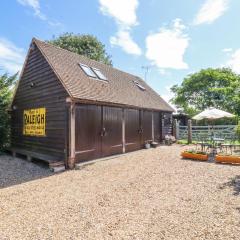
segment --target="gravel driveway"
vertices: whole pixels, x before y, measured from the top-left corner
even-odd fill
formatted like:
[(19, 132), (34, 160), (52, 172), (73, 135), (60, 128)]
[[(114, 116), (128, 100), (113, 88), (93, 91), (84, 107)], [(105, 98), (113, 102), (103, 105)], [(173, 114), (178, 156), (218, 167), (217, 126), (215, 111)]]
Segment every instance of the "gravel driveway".
[[(19, 178), (10, 184), (11, 180), (4, 186), (1, 182), (0, 197), (0, 240), (7, 239), (35, 239), (39, 240), (52, 239), (57, 240), (78, 239), (142, 239), (192, 240), (199, 239), (205, 240), (222, 239), (227, 240), (240, 238), (240, 166), (234, 166), (184, 160), (180, 159), (179, 154), (183, 147), (177, 145), (171, 147), (163, 146), (156, 149), (144, 150), (128, 154), (120, 157), (86, 166), (80, 170), (67, 171), (60, 174), (51, 175), (48, 170), (25, 162), (24, 168), (32, 169), (23, 174), (24, 181)], [(15, 169), (10, 168), (9, 173), (0, 171), (0, 181), (3, 181), (2, 174), (12, 179), (25, 169), (18, 165)], [(40, 172), (37, 179), (33, 179), (33, 171)], [(1, 159), (0, 168), (6, 164)], [(12, 160), (6, 160), (10, 165)]]

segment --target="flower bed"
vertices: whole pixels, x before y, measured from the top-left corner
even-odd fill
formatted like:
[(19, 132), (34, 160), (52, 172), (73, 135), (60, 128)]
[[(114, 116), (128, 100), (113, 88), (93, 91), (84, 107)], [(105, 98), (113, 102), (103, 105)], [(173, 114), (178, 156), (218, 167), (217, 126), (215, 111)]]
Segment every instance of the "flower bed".
[(207, 161), (208, 159), (208, 155), (206, 153), (202, 152), (186, 151), (185, 151), (181, 153), (182, 158), (192, 159), (194, 160)]
[(216, 162), (221, 163), (229, 163), (236, 164), (240, 164), (240, 156), (228, 155), (216, 155), (215, 160)]

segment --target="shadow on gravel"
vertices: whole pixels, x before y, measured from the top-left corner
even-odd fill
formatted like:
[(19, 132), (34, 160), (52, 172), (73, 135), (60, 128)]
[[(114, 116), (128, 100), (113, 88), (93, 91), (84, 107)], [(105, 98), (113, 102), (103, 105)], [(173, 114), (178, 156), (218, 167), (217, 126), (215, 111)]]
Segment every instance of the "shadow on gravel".
[(47, 166), (42, 163), (32, 162), (18, 158), (13, 158), (12, 156), (8, 155), (1, 155), (0, 153), (0, 189), (20, 184), (26, 182), (43, 178), (51, 176), (53, 174), (49, 169)]
[(240, 195), (240, 175), (238, 175), (236, 176), (229, 181), (223, 184), (219, 187), (220, 189), (231, 188), (233, 189), (233, 195), (237, 196)]

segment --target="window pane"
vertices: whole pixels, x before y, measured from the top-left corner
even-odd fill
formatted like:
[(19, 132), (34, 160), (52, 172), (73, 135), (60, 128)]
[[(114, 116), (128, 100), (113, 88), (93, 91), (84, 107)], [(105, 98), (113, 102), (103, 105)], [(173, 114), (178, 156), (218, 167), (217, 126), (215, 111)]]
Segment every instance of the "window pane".
[(80, 64), (80, 65), (82, 69), (88, 76), (96, 78), (96, 77), (95, 73), (91, 70), (92, 69), (87, 66), (82, 64)]
[(103, 74), (99, 69), (93, 68), (93, 70), (98, 77), (99, 79), (103, 80), (107, 80), (107, 78), (106, 78), (104, 74), (103, 76)]

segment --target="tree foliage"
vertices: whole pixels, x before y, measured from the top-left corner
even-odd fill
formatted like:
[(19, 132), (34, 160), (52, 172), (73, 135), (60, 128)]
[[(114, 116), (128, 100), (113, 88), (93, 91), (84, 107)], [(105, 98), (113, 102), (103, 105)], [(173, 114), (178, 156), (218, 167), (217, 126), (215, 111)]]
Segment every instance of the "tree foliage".
[(210, 68), (204, 69), (196, 73), (188, 75), (183, 81), (181, 86), (175, 85), (170, 89), (174, 93), (174, 97), (171, 101), (179, 108), (183, 108), (186, 113), (192, 115), (205, 109), (209, 107), (215, 107), (235, 114), (240, 115), (240, 75), (234, 73), (231, 69), (227, 68), (219, 68), (215, 69)]
[(17, 74), (16, 74), (12, 76), (8, 76), (7, 74), (3, 74), (5, 75), (0, 76), (0, 149), (2, 149), (8, 145), (10, 140), (10, 117), (8, 113), (8, 110), (9, 106), (12, 96), (12, 89), (14, 85), (16, 82)]
[(106, 52), (105, 47), (95, 36), (91, 35), (84, 35), (69, 33), (65, 33), (52, 40), (48, 41), (50, 43), (57, 46), (87, 57), (94, 60), (110, 65), (112, 65), (111, 57)]

